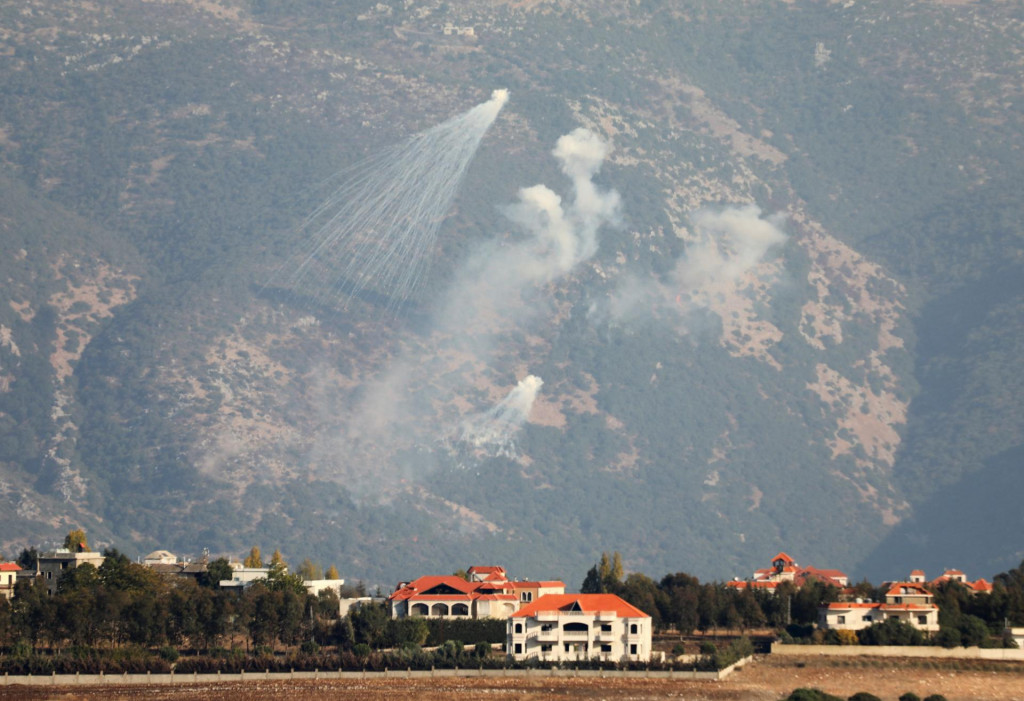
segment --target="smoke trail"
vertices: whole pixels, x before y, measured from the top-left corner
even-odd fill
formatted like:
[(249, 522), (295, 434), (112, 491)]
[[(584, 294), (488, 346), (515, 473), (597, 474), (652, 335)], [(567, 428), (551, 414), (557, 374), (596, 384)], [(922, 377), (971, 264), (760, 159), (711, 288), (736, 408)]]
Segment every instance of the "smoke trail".
[(509, 454), (514, 452), (513, 440), (516, 432), (526, 423), (531, 409), (544, 380), (534, 375), (529, 375), (519, 382), (502, 401), (490, 410), (466, 419), (463, 423), (457, 438), (477, 448), (484, 449), (493, 454)]
[(339, 444), (330, 446), (333, 453), (352, 453), (351, 444), (382, 446), (413, 442), (425, 445), (452, 438), (494, 454), (524, 421), (541, 382), (539, 378), (526, 379), (498, 408), (475, 415), (454, 432), (450, 429), (464, 409), (467, 392), (480, 386), (495, 358), (506, 352), (505, 334), (526, 330), (534, 319), (548, 310), (549, 295), (539, 294), (541, 287), (567, 275), (597, 251), (599, 227), (617, 221), (620, 199), (616, 191), (599, 189), (593, 181), (611, 147), (596, 135), (582, 128), (561, 137), (552, 152), (571, 181), (572, 193), (564, 199), (544, 184), (521, 189), (517, 202), (505, 210), (510, 219), (521, 227), (525, 236), (511, 241), (505, 238), (480, 245), (459, 270), (434, 316), (432, 334), (408, 347), (380, 376), (366, 384), (362, 399)]
[(338, 175), (344, 183), (310, 215), (300, 230), (309, 232), (309, 244), (303, 254), (290, 260), (275, 277), (276, 282), (325, 304), (345, 304), (354, 294), (368, 290), (387, 296), (391, 308), (411, 297), (423, 275), (432, 254), (437, 234), (482, 138), (508, 99), (508, 90), (495, 90), (489, 101), (355, 165)]

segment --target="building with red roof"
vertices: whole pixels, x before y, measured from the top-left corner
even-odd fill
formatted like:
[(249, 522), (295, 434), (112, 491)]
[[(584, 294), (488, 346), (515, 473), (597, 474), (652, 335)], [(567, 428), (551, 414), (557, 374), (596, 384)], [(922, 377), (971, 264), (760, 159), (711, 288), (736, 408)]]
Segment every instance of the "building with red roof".
[[(964, 586), (970, 594), (990, 594), (993, 588), (992, 584), (983, 578), (977, 580), (973, 582), (969, 580), (964, 572), (958, 569), (947, 569), (938, 577), (928, 583), (931, 587), (935, 588), (951, 582), (954, 582)], [(925, 571), (917, 569), (912, 571), (910, 577), (910, 582), (922, 583), (926, 582)]]
[(821, 569), (813, 567), (801, 567), (789, 556), (785, 552), (781, 552), (773, 558), (771, 567), (756, 570), (750, 580), (737, 579), (727, 583), (730, 587), (738, 589), (754, 588), (774, 591), (782, 582), (790, 582), (799, 587), (811, 580), (819, 581), (825, 584), (835, 586), (841, 589), (849, 586), (849, 578), (845, 573), (837, 569)]
[(509, 617), (507, 625), (507, 653), (516, 660), (565, 661), (595, 659), (606, 661), (649, 661), (652, 653), (652, 617), (614, 594), (547, 594), (524, 606)]
[(471, 567), (467, 572), (467, 580), (455, 575), (425, 576), (412, 581), (400, 583), (387, 600), (392, 618), (415, 616), (438, 618), (507, 618), (518, 609), (522, 603), (528, 603), (543, 595), (565, 593), (565, 584), (560, 581), (509, 581), (503, 567)]
[(0, 594), (9, 601), (13, 598), (15, 585), (18, 575), (22, 570), (18, 564), (13, 562), (4, 562), (0, 564)]
[(939, 632), (938, 607), (933, 603), (934, 595), (918, 582), (898, 582), (889, 584), (885, 596), (885, 602), (866, 602), (858, 600), (853, 602), (835, 602), (819, 608), (818, 626), (823, 629), (846, 630), (856, 631), (893, 618), (929, 634)]

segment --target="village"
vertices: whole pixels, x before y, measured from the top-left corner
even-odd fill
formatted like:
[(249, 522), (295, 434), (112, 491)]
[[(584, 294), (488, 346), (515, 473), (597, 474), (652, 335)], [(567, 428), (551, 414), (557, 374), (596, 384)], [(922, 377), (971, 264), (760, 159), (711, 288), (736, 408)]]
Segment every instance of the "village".
[[(801, 565), (782, 551), (766, 567), (723, 583), (702, 584), (685, 573), (665, 576), (659, 584), (637, 573), (624, 575), (619, 554), (604, 554), (575, 594), (562, 580), (520, 580), (498, 565), (475, 565), (452, 574), (425, 574), (397, 583), (393, 591), (369, 594), (362, 585), (347, 585), (332, 566), (325, 577), (307, 561), (293, 575), (278, 551), (265, 565), (256, 547), (244, 560), (202, 557), (191, 562), (160, 549), (132, 562), (116, 551), (91, 552), (81, 531), (71, 531), (63, 548), (35, 554), (34, 563), (0, 563), (3, 630), (12, 649), (60, 651), (64, 646), (124, 649), (132, 644), (156, 646), (166, 661), (186, 669), (177, 650), (220, 650), (225, 657), (286, 657), (291, 653), (320, 654), (333, 644), (340, 655), (350, 653), (349, 667), (388, 650), (424, 664), (467, 663), (465, 644), (474, 644), (472, 661), (478, 664), (583, 664), (721, 668), (755, 651), (748, 637), (757, 637), (763, 651), (779, 651), (779, 644), (882, 645), (1000, 648), (1017, 653), (1024, 645), (1020, 606), (1024, 598), (1019, 577), (998, 574), (996, 584), (952, 568), (929, 580), (919, 568), (876, 588), (865, 582), (855, 584), (840, 570)], [(124, 623), (142, 615), (133, 596), (141, 593), (164, 602), (166, 609), (133, 626)], [(125, 593), (120, 607), (111, 600), (114, 589)]]

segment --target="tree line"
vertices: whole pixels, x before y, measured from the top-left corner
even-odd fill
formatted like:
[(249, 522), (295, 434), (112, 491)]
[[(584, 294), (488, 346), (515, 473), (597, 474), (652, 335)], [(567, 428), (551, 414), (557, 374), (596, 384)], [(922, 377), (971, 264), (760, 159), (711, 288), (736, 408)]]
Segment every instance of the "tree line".
[[(683, 634), (716, 632), (720, 629), (743, 631), (768, 628), (778, 632), (783, 639), (801, 639), (816, 642), (879, 644), (922, 644), (934, 641), (945, 646), (997, 646), (1005, 644), (1003, 633), (1006, 624), (1024, 625), (1024, 561), (1015, 569), (996, 575), (991, 594), (974, 594), (961, 583), (950, 581), (929, 588), (939, 609), (940, 633), (929, 642), (921, 632), (907, 625), (895, 626), (896, 621), (875, 624), (850, 640), (849, 631), (823, 631), (815, 629), (819, 607), (838, 600), (843, 592), (836, 586), (811, 578), (799, 587), (791, 582), (781, 582), (775, 590), (733, 587), (723, 582), (700, 582), (698, 578), (683, 572), (668, 574), (656, 581), (641, 573), (624, 574), (620, 554), (602, 553), (600, 560), (587, 573), (580, 590), (585, 593), (614, 593), (651, 616), (655, 631), (675, 630)], [(885, 600), (886, 589), (864, 580), (850, 587), (847, 596), (880, 602)]]

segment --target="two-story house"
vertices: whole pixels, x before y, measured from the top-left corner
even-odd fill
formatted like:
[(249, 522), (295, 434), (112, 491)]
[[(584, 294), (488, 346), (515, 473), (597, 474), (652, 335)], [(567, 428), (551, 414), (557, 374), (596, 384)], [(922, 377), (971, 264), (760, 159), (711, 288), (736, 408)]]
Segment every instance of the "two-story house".
[(507, 623), (507, 649), (510, 656), (517, 660), (537, 659), (543, 661), (563, 661), (595, 659), (610, 661), (649, 661), (652, 653), (652, 622), (650, 616), (617, 596), (610, 594), (548, 594), (526, 605), (510, 616)]
[(938, 613), (939, 609), (933, 602), (934, 596), (919, 582), (897, 582), (889, 585), (884, 602), (835, 602), (819, 608), (818, 628), (827, 629), (856, 631), (893, 618), (929, 634), (939, 631)]

